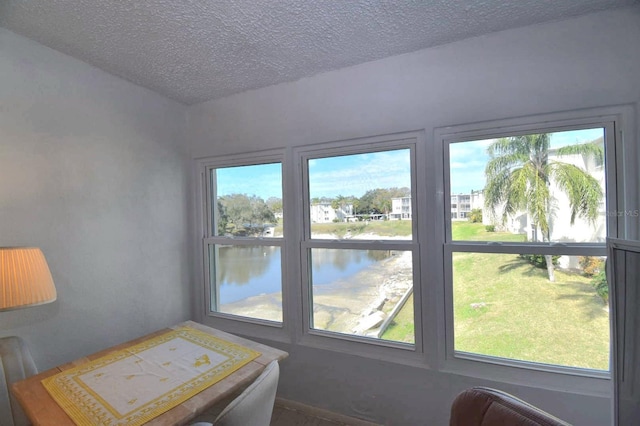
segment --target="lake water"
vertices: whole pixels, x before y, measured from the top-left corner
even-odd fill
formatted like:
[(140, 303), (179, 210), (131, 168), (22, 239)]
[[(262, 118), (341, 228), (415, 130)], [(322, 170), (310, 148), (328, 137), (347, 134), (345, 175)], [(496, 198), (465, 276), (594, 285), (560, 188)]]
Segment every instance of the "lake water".
[[(220, 283), (220, 304), (222, 305), (238, 301), (256, 295), (281, 292), (281, 251), (279, 247), (252, 246), (223, 246), (217, 248), (218, 254), (217, 282)], [(354, 275), (373, 264), (390, 256), (390, 251), (374, 250), (348, 250), (326, 249), (312, 249), (312, 276), (314, 285), (325, 285)]]

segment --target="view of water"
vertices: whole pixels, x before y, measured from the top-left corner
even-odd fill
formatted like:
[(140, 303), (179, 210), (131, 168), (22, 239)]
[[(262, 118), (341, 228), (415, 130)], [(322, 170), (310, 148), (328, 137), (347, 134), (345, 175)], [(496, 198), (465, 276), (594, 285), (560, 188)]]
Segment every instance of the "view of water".
[[(256, 295), (281, 292), (281, 251), (279, 247), (252, 246), (223, 246), (217, 248), (218, 267), (214, 268), (220, 288), (219, 300), (221, 305), (230, 303)], [(312, 276), (314, 285), (325, 285), (354, 275), (376, 262), (389, 256), (389, 251), (319, 249), (312, 249)]]

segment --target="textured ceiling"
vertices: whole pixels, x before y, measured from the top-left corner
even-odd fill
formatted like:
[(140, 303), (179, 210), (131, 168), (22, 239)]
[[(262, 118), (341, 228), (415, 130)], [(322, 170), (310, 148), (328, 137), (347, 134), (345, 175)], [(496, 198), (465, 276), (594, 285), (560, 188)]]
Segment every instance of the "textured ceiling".
[(143, 0), (0, 0), (0, 26), (27, 37), (145, 87), (187, 104), (192, 104), (248, 90), (297, 79), (330, 70), (501, 30), (529, 25), (627, 5), (637, 4), (639, 0), (547, 0), (525, 1), (501, 0)]

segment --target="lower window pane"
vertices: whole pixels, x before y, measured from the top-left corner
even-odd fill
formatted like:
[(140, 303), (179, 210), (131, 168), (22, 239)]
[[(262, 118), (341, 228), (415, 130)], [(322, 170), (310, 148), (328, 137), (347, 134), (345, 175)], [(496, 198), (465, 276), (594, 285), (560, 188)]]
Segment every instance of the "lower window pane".
[(609, 370), (609, 333), (608, 288), (605, 275), (604, 257), (551, 256), (554, 267), (550, 271), (546, 266), (546, 256), (531, 255), (466, 253), (453, 253), (454, 345), (456, 351), (531, 362), (600, 370)]
[(311, 249), (312, 317), (312, 328), (346, 334), (364, 336), (372, 338), (410, 343), (415, 343), (414, 326), (412, 256), (410, 251), (375, 250)]
[(281, 266), (281, 247), (267, 246), (231, 246), (211, 245), (209, 250), (211, 285), (211, 311), (247, 317), (282, 322), (282, 289)]

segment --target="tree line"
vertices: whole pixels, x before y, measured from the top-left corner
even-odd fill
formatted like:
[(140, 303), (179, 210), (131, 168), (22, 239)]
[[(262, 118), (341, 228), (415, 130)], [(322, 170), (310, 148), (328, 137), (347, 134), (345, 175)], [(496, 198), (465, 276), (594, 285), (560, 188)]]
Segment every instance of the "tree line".
[(410, 197), (410, 189), (406, 187), (394, 187), (392, 188), (377, 188), (366, 192), (360, 197), (339, 195), (332, 198), (328, 197), (314, 198), (311, 199), (311, 204), (327, 203), (331, 203), (332, 208), (337, 209), (344, 208), (349, 205), (353, 205), (353, 213), (359, 215), (382, 214), (387, 214), (391, 211), (392, 203), (392, 198)]
[[(283, 203), (281, 198), (271, 197), (266, 200), (255, 195), (239, 194), (231, 194), (218, 197), (216, 217), (217, 221), (218, 235), (232, 234), (237, 235), (259, 235), (263, 233), (266, 226), (277, 223), (276, 215), (281, 215), (283, 211)], [(333, 209), (346, 209), (350, 204), (353, 208), (353, 214), (364, 215), (387, 214), (391, 211), (391, 198), (410, 197), (410, 189), (405, 187), (395, 188), (379, 188), (368, 191), (360, 197), (339, 195), (335, 197), (326, 197), (314, 198), (310, 200), (311, 204), (330, 203)]]

